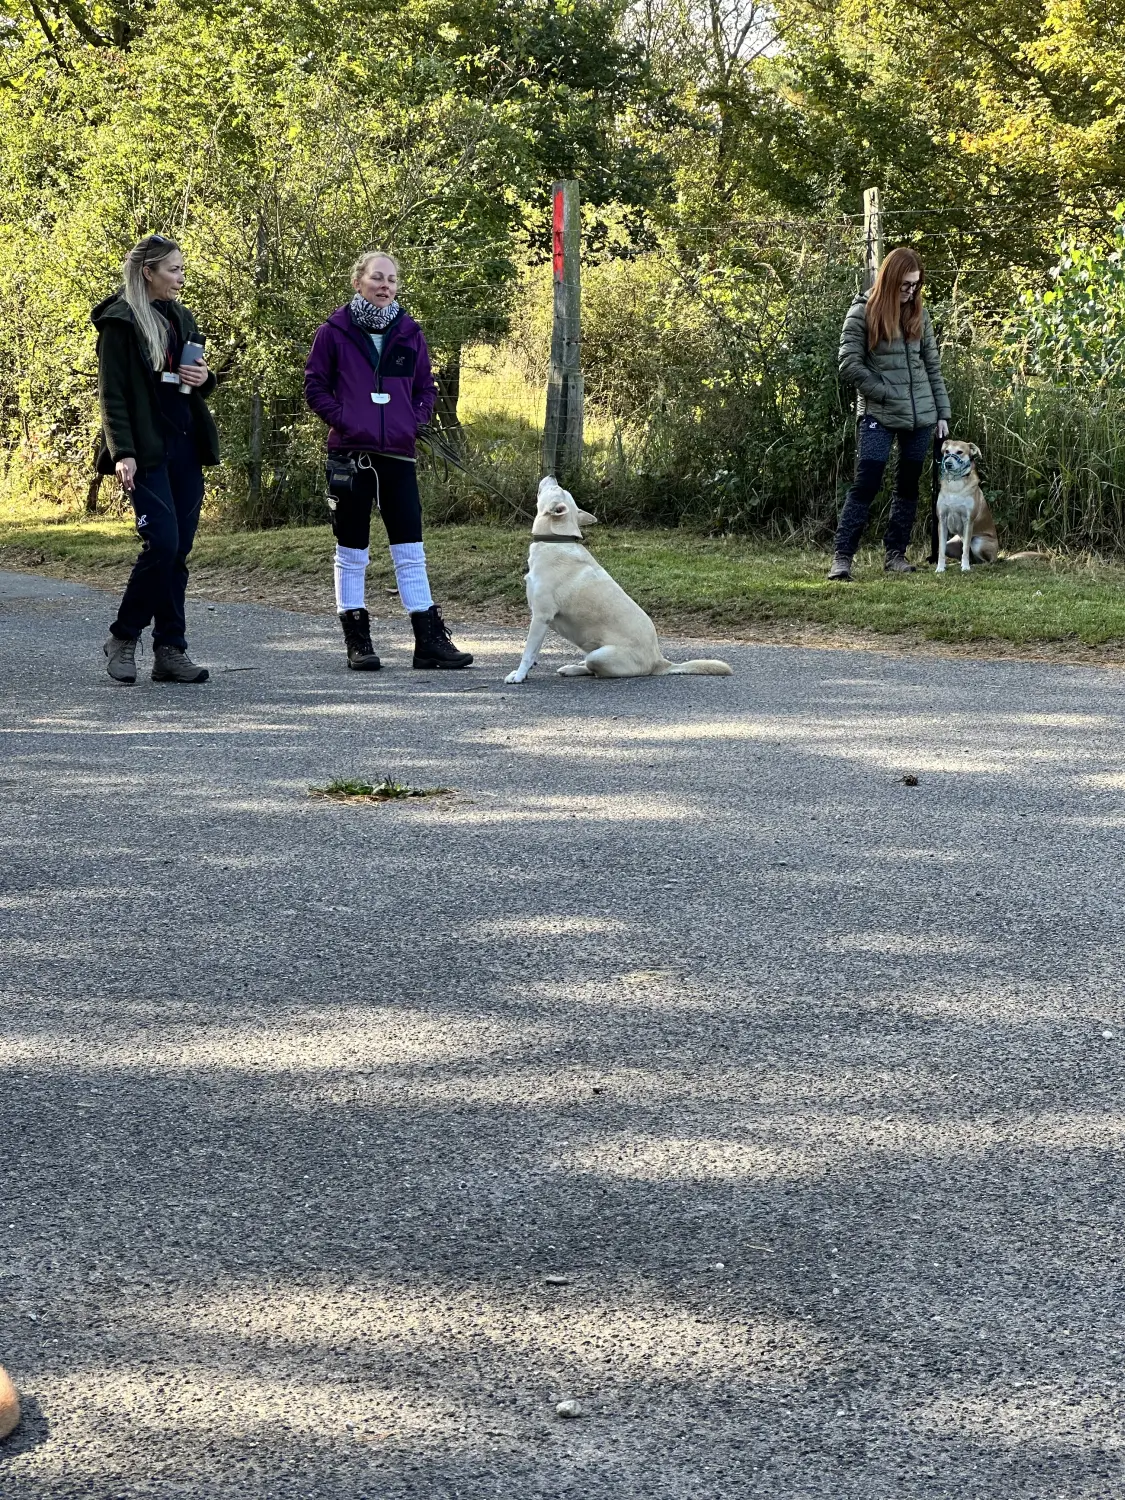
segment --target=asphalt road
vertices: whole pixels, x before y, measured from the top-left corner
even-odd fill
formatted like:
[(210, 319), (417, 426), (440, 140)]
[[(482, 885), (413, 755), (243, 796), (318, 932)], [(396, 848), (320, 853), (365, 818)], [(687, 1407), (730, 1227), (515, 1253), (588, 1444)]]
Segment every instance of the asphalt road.
[[(502, 685), (523, 644), (513, 632), (456, 632), (479, 656), (467, 674), (412, 674), (400, 621), (380, 675), (347, 674), (335, 623), (252, 606), (192, 606), (193, 653), (215, 672), (205, 688), (156, 687), (111, 685), (99, 656), (110, 602), (89, 590), (1, 577), (0, 1356), (26, 1394), (25, 1422), (0, 1450), (3, 1500), (149, 1495), (187, 1500), (521, 1500), (526, 1497), (811, 1500), (1119, 1500), (1125, 1492), (1120, 1375), (1122, 1302), (1124, 678), (1108, 670), (762, 647), (721, 647), (737, 675), (608, 683), (538, 673), (521, 689)], [(405, 804), (342, 806), (309, 798), (311, 782), (384, 773), (455, 796)], [(556, 1417), (562, 1399), (581, 1402), (581, 1419)]]

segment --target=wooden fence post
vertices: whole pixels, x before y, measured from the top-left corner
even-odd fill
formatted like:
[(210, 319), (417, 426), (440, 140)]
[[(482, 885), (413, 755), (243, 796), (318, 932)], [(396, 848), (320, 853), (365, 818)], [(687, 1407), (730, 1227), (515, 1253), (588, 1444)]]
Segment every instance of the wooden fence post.
[(880, 190), (876, 187), (868, 188), (863, 192), (865, 260), (864, 290), (870, 290), (874, 284), (879, 266), (883, 257), (883, 231), (880, 201)]
[[(256, 381), (251, 396), (248, 441), (248, 503), (250, 511), (256, 521), (261, 521), (263, 468), (264, 404), (260, 386)], [(263, 287), (268, 279), (268, 238), (264, 206), (259, 212), (257, 229), (254, 282), (256, 289)]]
[(545, 422), (542, 449), (542, 471), (567, 483), (579, 475), (583, 445), (583, 378), (580, 366), (580, 244), (579, 183), (571, 179), (553, 184), (553, 320)]

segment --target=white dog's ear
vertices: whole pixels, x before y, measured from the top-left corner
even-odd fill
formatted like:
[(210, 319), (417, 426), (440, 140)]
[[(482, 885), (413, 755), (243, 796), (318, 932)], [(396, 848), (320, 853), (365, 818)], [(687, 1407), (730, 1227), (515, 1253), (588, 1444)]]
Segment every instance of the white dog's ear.
[(981, 457), (981, 451), (976, 444), (969, 444), (969, 451), (974, 459)]
[(550, 507), (548, 514), (554, 517), (566, 517), (569, 513), (569, 507), (563, 502), (559, 502)]
[(589, 512), (579, 509), (577, 512), (576, 519), (579, 524), (586, 526), (597, 524), (597, 518)]

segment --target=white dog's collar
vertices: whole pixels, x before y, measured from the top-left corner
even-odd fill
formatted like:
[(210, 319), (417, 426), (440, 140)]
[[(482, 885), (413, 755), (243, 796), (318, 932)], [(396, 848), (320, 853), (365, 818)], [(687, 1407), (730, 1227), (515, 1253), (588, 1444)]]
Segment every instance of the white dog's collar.
[(548, 536), (538, 536), (532, 535), (531, 540), (532, 544), (561, 543), (577, 543), (585, 545), (584, 537), (580, 536), (558, 536), (553, 534)]

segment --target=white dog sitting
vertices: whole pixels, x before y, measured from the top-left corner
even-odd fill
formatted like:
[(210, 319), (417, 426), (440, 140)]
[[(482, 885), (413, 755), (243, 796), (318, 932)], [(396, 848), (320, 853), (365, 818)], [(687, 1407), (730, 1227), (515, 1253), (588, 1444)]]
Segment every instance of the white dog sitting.
[(585, 653), (585, 661), (559, 667), (559, 676), (588, 675), (619, 678), (671, 674), (731, 675), (730, 666), (718, 660), (695, 660), (674, 664), (664, 658), (653, 622), (597, 562), (583, 544), (580, 527), (595, 524), (597, 518), (578, 508), (572, 496), (552, 477), (545, 477), (539, 484), (526, 587), (532, 619), (521, 664), (504, 679), (510, 685), (526, 680), (550, 627)]

